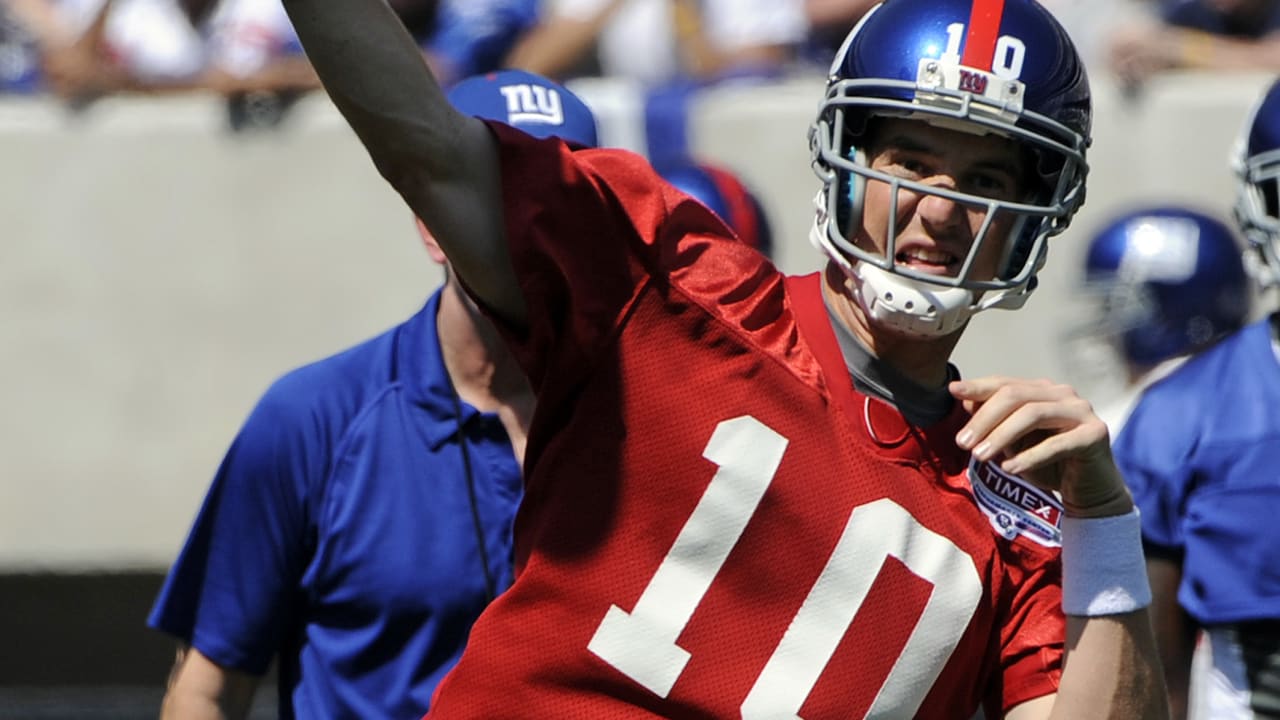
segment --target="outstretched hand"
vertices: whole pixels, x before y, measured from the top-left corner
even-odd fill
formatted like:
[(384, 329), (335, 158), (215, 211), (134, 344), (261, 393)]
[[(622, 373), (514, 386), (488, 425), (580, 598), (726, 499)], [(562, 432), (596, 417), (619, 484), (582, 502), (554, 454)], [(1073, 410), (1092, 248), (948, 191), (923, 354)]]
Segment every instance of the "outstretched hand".
[(1046, 381), (993, 376), (952, 382), (948, 388), (972, 416), (955, 438), (961, 448), (971, 451), (975, 459), (994, 462), (1007, 472), (1021, 476), (1044, 489), (1059, 492), (1069, 515), (1084, 517), (1098, 517), (1128, 513), (1133, 502), (1112, 457), (1108, 429), (1089, 404), (1069, 386)]

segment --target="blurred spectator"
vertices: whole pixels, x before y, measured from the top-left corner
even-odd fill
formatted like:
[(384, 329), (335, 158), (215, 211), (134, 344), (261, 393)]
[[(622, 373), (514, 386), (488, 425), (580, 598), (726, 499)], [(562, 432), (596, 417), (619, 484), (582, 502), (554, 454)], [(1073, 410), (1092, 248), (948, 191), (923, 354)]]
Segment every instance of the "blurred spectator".
[(805, 46), (805, 55), (824, 68), (839, 47), (840, 43), (866, 12), (876, 5), (881, 0), (805, 0), (804, 5), (805, 13), (809, 28)]
[(580, 73), (594, 55), (602, 75), (632, 80), (645, 95), (645, 122), (649, 157), (656, 161), (687, 155), (686, 108), (689, 96), (710, 84), (728, 81), (755, 81), (779, 77), (792, 61), (807, 32), (804, 0), (548, 0), (538, 24), (519, 42), (508, 57), (506, 64), (564, 80)]
[(1157, 72), (1172, 69), (1255, 70), (1280, 71), (1280, 5), (1274, 0), (1163, 0), (1157, 18), (1123, 24), (1109, 38), (1109, 65), (1125, 83), (1136, 84)]
[(279, 0), (221, 0), (207, 27), (209, 42), (209, 61), (208, 80), (211, 86), (224, 92), (253, 91), (319, 87), (318, 80), (310, 67)]
[(47, 16), (42, 5), (34, 5), (31, 9), (37, 12), (24, 12), (14, 0), (0, 1), (0, 92), (34, 92), (42, 88), (40, 60), (44, 23), (48, 22), (51, 29), (57, 26), (55, 20)]
[[(319, 82), (310, 66), (279, 0), (224, 0), (211, 21), (209, 85), (231, 97), (231, 126), (239, 128), (273, 124), (298, 92), (319, 88)], [(426, 61), (446, 86), (462, 77), (496, 69), (510, 47), (536, 20), (537, 0), (393, 0), (390, 4), (422, 47)]]
[[(278, 0), (0, 0), (0, 91), (21, 92), (51, 91), (77, 104), (114, 92), (156, 92), (205, 88), (227, 95), (232, 129), (275, 125), (296, 97), (320, 85)], [(514, 41), (536, 21), (537, 0), (392, 0), (391, 5), (423, 47), (425, 59), (445, 82), (497, 68)]]
[(540, 0), (442, 0), (437, 25), (427, 45), (428, 58), (437, 76), (448, 86), (463, 77), (492, 71), (504, 66), (504, 59), (518, 41), (536, 25), (539, 11)]
[(101, 95), (124, 90), (149, 91), (190, 88), (196, 86), (203, 66), (203, 46), (190, 18), (205, 8), (198, 4), (183, 5), (173, 0), (3, 0), (5, 15), (3, 23), (4, 69), (2, 73), (5, 91), (26, 91), (47, 90), (74, 102), (82, 102)]
[(1091, 73), (1107, 71), (1111, 46), (1111, 36), (1115, 28), (1153, 22), (1154, 4), (1160, 0), (1041, 0), (1042, 4), (1061, 22), (1068, 32)]
[(678, 78), (710, 79), (743, 74), (774, 74), (790, 60), (792, 52), (806, 32), (803, 6), (800, 0), (675, 0), (548, 0), (538, 26), (517, 44), (507, 61), (511, 65), (554, 77), (566, 78), (594, 48), (603, 75), (636, 79), (651, 87)]
[[(435, 72), (449, 84), (461, 77), (497, 69), (503, 57), (522, 32), (534, 24), (537, 8), (537, 0), (394, 0), (390, 4), (423, 48), (425, 57)], [(318, 82), (306, 61), (292, 27), (279, 0), (224, 0), (213, 18), (210, 30), (213, 66), (235, 90), (249, 90), (304, 87), (318, 87)]]
[(1098, 413), (1115, 436), (1143, 390), (1181, 364), (1186, 358), (1243, 326), (1249, 315), (1251, 290), (1236, 232), (1219, 219), (1198, 210), (1170, 205), (1134, 209), (1117, 216), (1095, 235), (1086, 254), (1083, 296), (1090, 309), (1082, 329), (1075, 332), (1073, 345), (1063, 354), (1083, 366), (1078, 374), (1097, 399)]
[(657, 168), (659, 172), (669, 183), (705, 205), (724, 221), (739, 238), (765, 255), (771, 257), (773, 249), (772, 230), (766, 213), (757, 196), (731, 171), (714, 164), (686, 159), (670, 160)]

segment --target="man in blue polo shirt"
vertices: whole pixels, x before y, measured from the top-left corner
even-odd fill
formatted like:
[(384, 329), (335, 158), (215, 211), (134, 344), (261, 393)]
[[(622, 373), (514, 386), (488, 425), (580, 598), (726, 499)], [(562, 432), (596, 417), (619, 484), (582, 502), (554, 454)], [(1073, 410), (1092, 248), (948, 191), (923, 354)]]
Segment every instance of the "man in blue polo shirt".
[[(176, 637), (181, 643), (161, 717), (244, 717), (260, 678), (277, 659), (280, 717), (414, 718), (424, 715), (436, 684), (458, 658), (474, 618), (512, 580), (511, 527), (522, 489), (520, 466), (534, 397), (523, 375), (446, 264), (446, 280), (414, 318), (365, 343), (285, 375), (266, 392), (236, 437), (215, 477), (187, 542), (170, 572), (147, 623)], [(564, 88), (532, 74), (510, 71), (464, 80), (449, 97), (464, 112), (503, 121), (540, 137), (556, 136), (582, 148), (596, 145), (595, 119), (584, 103)], [(443, 264), (444, 256), (419, 223), (429, 254)]]

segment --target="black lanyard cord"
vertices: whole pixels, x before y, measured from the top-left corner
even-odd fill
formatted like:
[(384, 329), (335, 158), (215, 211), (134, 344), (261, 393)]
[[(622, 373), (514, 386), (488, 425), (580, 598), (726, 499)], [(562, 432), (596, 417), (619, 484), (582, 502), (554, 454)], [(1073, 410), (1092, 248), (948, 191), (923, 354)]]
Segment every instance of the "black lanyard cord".
[(462, 404), (456, 388), (454, 388), (453, 398), (459, 447), (461, 454), (469, 500), (469, 505), (484, 575), (487, 604), (496, 598), (496, 584), (491, 574), (485, 536), (479, 512), (476, 487), (469, 451), (463, 429)]

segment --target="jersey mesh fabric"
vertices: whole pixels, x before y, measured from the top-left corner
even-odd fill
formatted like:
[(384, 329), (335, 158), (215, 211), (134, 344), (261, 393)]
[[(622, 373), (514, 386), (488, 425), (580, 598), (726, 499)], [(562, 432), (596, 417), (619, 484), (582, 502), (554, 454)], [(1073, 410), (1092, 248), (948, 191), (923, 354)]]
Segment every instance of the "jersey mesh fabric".
[[(756, 253), (733, 239), (715, 215), (662, 183), (642, 158), (619, 150), (569, 152), (559, 141), (531, 141), (494, 124), (502, 146), (507, 233), (531, 318), (529, 330), (509, 334), (540, 398), (528, 441), (526, 495), (516, 520), (517, 581), (475, 625), (461, 662), (440, 687), (429, 718), (550, 717), (725, 717), (774, 716), (781, 705), (807, 718), (860, 717), (872, 707), (895, 716), (968, 719), (984, 701), (992, 712), (1056, 689), (1063, 632), (1057, 549), (999, 538), (976, 508), (953, 435), (964, 419), (959, 410), (933, 428), (912, 431), (888, 405), (877, 411), (884, 444), (872, 442), (863, 424), (864, 397), (855, 393), (842, 363), (821, 363), (812, 345), (836, 348), (815, 280), (789, 282)], [(838, 551), (850, 528), (878, 542), (877, 516), (902, 524), (900, 541), (929, 548), (904, 561), (887, 552), (851, 563)], [(615, 646), (599, 641), (607, 618), (627, 613), (643, 628)], [(925, 579), (947, 574), (949, 567), (967, 567), (977, 589), (969, 596)], [(814, 587), (834, 589), (836, 618), (802, 612)], [(904, 650), (917, 635), (935, 638), (932, 628), (951, 638), (932, 651)], [(792, 666), (797, 658), (820, 658), (796, 673), (765, 672), (769, 666)], [(951, 622), (920, 629), (926, 605)], [(725, 488), (741, 480), (759, 492), (752, 500)], [(857, 586), (867, 590), (858, 610), (841, 592)], [(799, 321), (796, 296), (805, 296), (811, 322)], [(675, 680), (659, 688), (648, 675), (653, 670)], [(564, 185), (539, 180), (555, 172)]]

